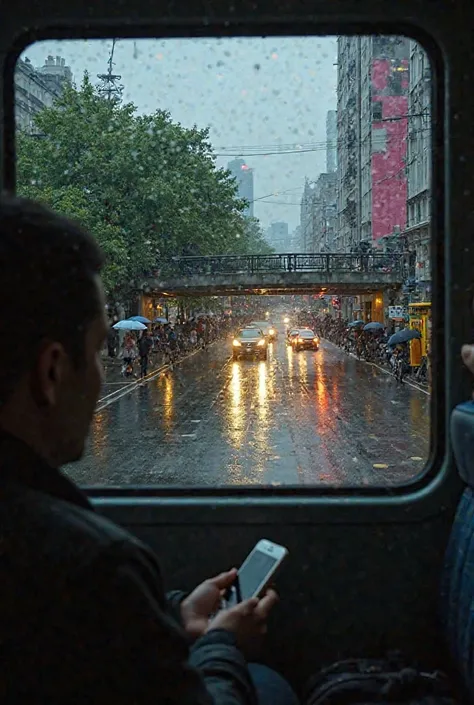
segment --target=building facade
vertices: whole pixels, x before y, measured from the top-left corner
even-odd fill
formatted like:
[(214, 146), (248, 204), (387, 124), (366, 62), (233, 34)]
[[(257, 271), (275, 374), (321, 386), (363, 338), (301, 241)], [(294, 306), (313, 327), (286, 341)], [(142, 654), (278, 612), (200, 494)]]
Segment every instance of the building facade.
[(15, 70), (15, 117), (17, 128), (30, 132), (35, 131), (34, 116), (45, 107), (50, 107), (61, 94), (65, 82), (72, 83), (71, 69), (65, 64), (65, 60), (60, 57), (48, 56), (43, 66), (35, 69), (28, 58), (18, 59)]
[(243, 213), (248, 217), (254, 217), (254, 175), (253, 170), (247, 165), (243, 159), (235, 159), (228, 163), (227, 168), (236, 181), (238, 188), (238, 197), (247, 201), (247, 205)]
[(406, 169), (409, 57), (409, 41), (403, 38), (376, 36), (339, 37), (338, 42), (337, 120), (337, 232), (334, 240), (336, 252), (347, 252), (357, 249), (361, 242), (373, 246), (381, 244), (382, 238), (390, 237), (404, 230), (406, 223), (407, 178)]
[(361, 91), (361, 44), (363, 37), (340, 36), (338, 40), (337, 79), (337, 230), (334, 240), (334, 248), (336, 252), (348, 252), (360, 239), (360, 195), (361, 191), (360, 176), (360, 145), (361, 141), (360, 128), (361, 118), (360, 113)]
[(430, 255), (431, 235), (430, 223), (431, 183), (431, 74), (428, 56), (417, 42), (410, 41), (410, 72), (408, 106), (409, 121), (408, 126), (407, 174), (408, 178), (407, 211), (406, 228), (403, 232), (404, 248), (408, 255), (407, 260), (409, 268), (408, 276), (411, 286), (411, 301), (431, 301), (431, 259)]
[(296, 253), (300, 253), (304, 252), (302, 247), (301, 236), (301, 225), (298, 225), (295, 229), (291, 235), (291, 251)]
[(335, 173), (337, 168), (337, 111), (333, 110), (327, 112), (326, 125), (326, 173)]
[(306, 181), (300, 208), (300, 224), (299, 229), (300, 251), (307, 253), (330, 252), (335, 251), (335, 238), (337, 230), (337, 174), (333, 173), (321, 173), (317, 180), (311, 183)]
[(370, 78), (371, 96), (371, 148), (370, 163), (371, 185), (371, 224), (372, 240), (375, 245), (383, 245), (382, 239), (398, 237), (406, 227), (407, 181), (408, 109), (409, 74), (409, 40), (403, 38), (375, 36), (370, 39), (372, 46), (372, 52)]
[(314, 183), (310, 183), (306, 178), (300, 205), (299, 248), (302, 253), (307, 253), (312, 252), (313, 235), (314, 227)]
[(267, 231), (267, 241), (276, 253), (283, 253), (291, 250), (291, 247), (289, 231), (289, 227), (287, 222), (278, 221), (271, 224)]

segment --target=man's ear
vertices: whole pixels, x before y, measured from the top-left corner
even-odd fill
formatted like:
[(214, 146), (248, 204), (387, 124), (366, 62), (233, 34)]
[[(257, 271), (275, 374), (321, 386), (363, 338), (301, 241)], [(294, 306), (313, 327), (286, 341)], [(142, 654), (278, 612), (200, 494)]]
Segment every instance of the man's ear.
[(68, 361), (68, 357), (64, 349), (63, 345), (57, 342), (45, 341), (41, 346), (37, 356), (36, 363), (31, 375), (32, 391), (36, 403), (40, 406), (52, 408), (57, 405), (59, 398), (59, 391), (66, 372)]

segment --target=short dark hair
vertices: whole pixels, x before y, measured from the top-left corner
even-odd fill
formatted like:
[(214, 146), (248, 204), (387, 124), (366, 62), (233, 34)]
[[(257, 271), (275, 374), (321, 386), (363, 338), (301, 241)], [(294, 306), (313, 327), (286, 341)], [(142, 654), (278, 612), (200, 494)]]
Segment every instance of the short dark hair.
[(34, 363), (40, 344), (47, 339), (61, 342), (78, 367), (84, 360), (85, 335), (88, 325), (100, 313), (95, 276), (99, 274), (103, 264), (103, 255), (94, 238), (78, 224), (31, 200), (4, 194), (0, 196), (0, 403), (4, 403), (20, 378)]

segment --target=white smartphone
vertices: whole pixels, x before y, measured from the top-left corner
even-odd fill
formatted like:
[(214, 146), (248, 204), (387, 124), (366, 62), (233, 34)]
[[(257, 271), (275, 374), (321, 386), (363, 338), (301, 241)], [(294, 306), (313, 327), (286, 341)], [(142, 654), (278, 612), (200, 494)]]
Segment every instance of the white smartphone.
[(227, 608), (253, 597), (261, 597), (277, 571), (288, 554), (288, 550), (284, 547), (262, 538), (256, 545), (239, 569), (236, 582), (229, 590), (224, 601)]

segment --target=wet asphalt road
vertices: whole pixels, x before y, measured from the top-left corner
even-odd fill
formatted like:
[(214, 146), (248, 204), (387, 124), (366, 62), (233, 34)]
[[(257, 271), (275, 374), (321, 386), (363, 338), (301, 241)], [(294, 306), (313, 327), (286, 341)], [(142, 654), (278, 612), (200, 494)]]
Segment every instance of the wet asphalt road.
[(429, 451), (429, 396), (406, 384), (398, 385), (393, 377), (344, 353), (329, 342), (323, 341), (320, 351), (295, 353), (287, 345), (281, 332), (278, 341), (270, 346), (268, 362), (231, 360), (231, 338), (193, 356), (143, 386), (133, 386), (133, 390), (98, 411), (94, 420), (87, 452), (81, 461), (68, 468), (69, 475), (82, 485), (131, 485), (150, 484), (182, 486), (261, 485), (392, 485), (405, 482), (421, 472)]

